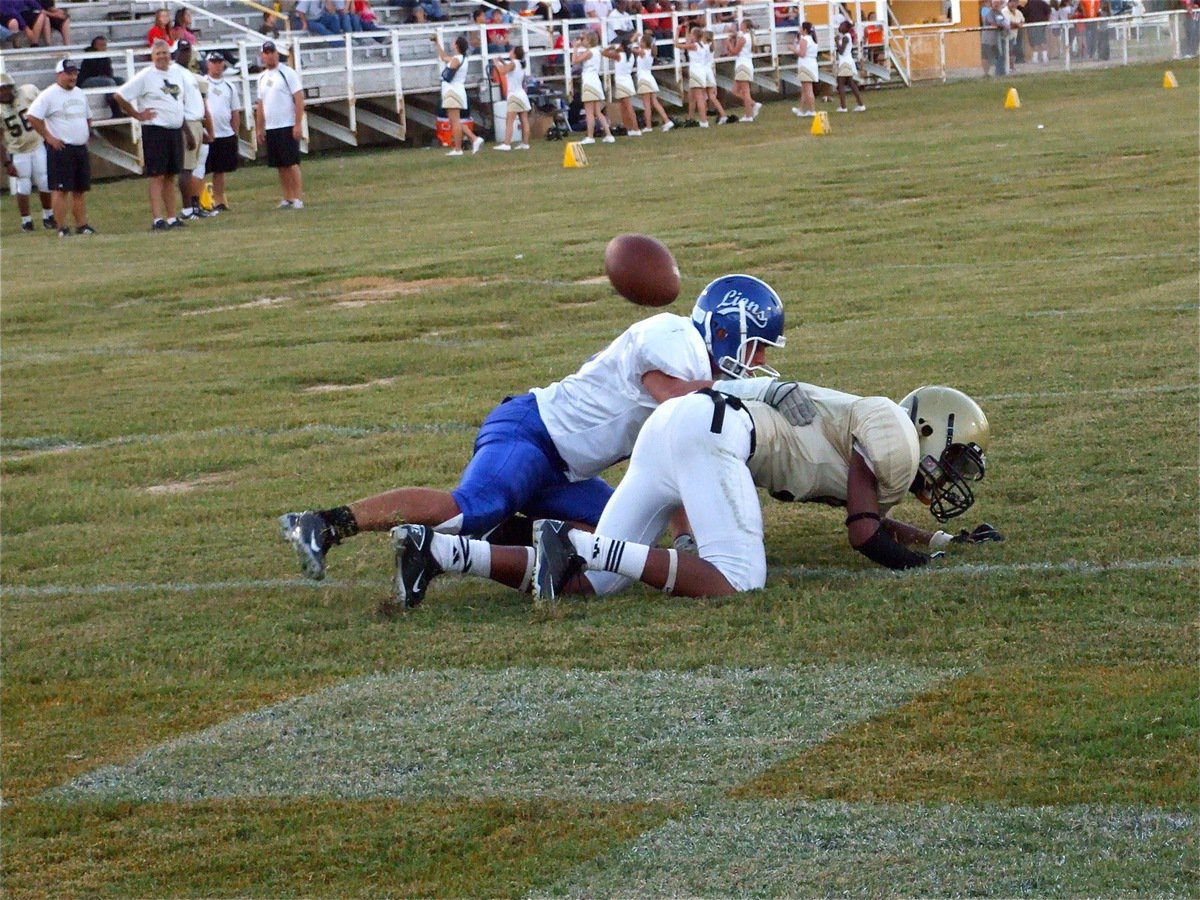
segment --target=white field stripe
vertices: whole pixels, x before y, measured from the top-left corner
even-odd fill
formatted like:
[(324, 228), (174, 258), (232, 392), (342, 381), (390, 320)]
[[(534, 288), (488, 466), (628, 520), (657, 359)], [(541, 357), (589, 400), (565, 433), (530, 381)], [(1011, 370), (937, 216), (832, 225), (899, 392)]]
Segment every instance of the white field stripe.
[(584, 798), (600, 801), (714, 798), (746, 778), (858, 722), (897, 706), (960, 672), (914, 666), (869, 664), (778, 668), (706, 668), (694, 671), (639, 670), (595, 671), (547, 668), (409, 670), (360, 678), (268, 706), (152, 748), (131, 762), (99, 768), (43, 796), (63, 800), (127, 799), (178, 802), (235, 797), (435, 797)]
[(1188, 385), (1165, 385), (1125, 388), (1114, 388), (1087, 390), (1026, 392), (980, 395), (975, 399), (983, 401), (1023, 400), (1034, 399), (1057, 399), (1099, 395), (1112, 397), (1195, 392), (1200, 390), (1200, 384)]
[[(397, 423), (375, 426), (342, 426), (323, 424), (310, 424), (296, 427), (262, 428), (235, 426), (220, 427), (193, 432), (184, 431), (116, 436), (91, 443), (81, 443), (58, 437), (22, 438), (6, 438), (0, 441), (0, 450), (8, 457), (26, 459), (42, 455), (136, 445), (158, 444), (178, 440), (182, 441), (203, 440), (216, 437), (273, 437), (309, 433), (353, 438), (387, 434), (428, 434), (470, 432), (476, 430), (477, 425), (460, 422), (427, 422), (423, 423)], [(1084, 389), (1072, 391), (1029, 392), (981, 395), (976, 398), (985, 401), (1040, 399), (1062, 399), (1087, 396), (1129, 396), (1191, 392), (1200, 390), (1200, 384), (1185, 385), (1154, 385), (1142, 387)]]
[[(1200, 568), (1200, 557), (1168, 557), (1159, 559), (1094, 562), (1069, 560), (1057, 562), (936, 564), (917, 570), (894, 572), (881, 568), (866, 568), (779, 566), (771, 568), (770, 575), (809, 580), (934, 577), (1000, 577), (1035, 573), (1096, 575), (1115, 572), (1178, 570)], [(279, 578), (194, 582), (120, 583), (88, 585), (5, 585), (0, 588), (0, 596), (9, 600), (138, 593), (194, 593), (212, 591), (355, 589), (375, 591), (392, 581), (369, 579), (345, 580), (331, 579), (315, 582), (300, 578)]]

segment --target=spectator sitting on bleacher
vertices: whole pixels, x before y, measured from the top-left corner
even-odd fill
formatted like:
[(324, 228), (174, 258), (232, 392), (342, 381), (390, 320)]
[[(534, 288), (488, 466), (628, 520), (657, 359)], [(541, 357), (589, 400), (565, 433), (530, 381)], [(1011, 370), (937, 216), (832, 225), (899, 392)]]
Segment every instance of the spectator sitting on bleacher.
[[(83, 88), (116, 87), (124, 83), (123, 79), (117, 77), (114, 72), (111, 57), (98, 56), (81, 59), (78, 85)], [(99, 35), (93, 38), (87, 49), (87, 53), (103, 53), (107, 51), (107, 38)], [(105, 97), (114, 118), (120, 118), (123, 114), (110, 93)]]
[(493, 9), (489, 18), (489, 25), (486, 30), (488, 50), (489, 54), (496, 53), (500, 54), (508, 52), (511, 45), (509, 40), (508, 25), (503, 10)]
[(279, 19), (275, 13), (269, 11), (262, 14), (262, 21), (258, 30), (260, 34), (270, 38), (277, 38), (280, 36)]
[(148, 47), (153, 45), (156, 40), (162, 40), (169, 45), (172, 41), (171, 34), (171, 15), (169, 10), (164, 7), (155, 12), (153, 23), (146, 36), (146, 43)]
[(198, 40), (197, 36), (191, 31), (193, 24), (191, 13), (188, 9), (184, 8), (176, 11), (171, 29), (171, 43), (176, 46), (185, 41), (194, 47)]
[(472, 54), (482, 54), (482, 43), (486, 34), (487, 17), (487, 9), (481, 6), (471, 12), (472, 27), (468, 34), (468, 52)]
[(341, 34), (341, 29), (337, 17), (328, 11), (326, 3), (322, 0), (299, 0), (295, 8), (295, 12), (303, 31), (311, 35), (323, 36)]
[(607, 40), (611, 42), (619, 40), (631, 41), (636, 31), (635, 21), (629, 10), (626, 0), (616, 0), (607, 17)]
[(23, 35), (31, 47), (40, 44), (50, 46), (50, 22), (44, 11), (36, 0), (0, 0), (0, 19), (8, 30), (15, 35)]
[(71, 45), (70, 30), (70, 14), (56, 6), (56, 0), (39, 0), (39, 3), (48, 19), (51, 29), (61, 35), (63, 46)]

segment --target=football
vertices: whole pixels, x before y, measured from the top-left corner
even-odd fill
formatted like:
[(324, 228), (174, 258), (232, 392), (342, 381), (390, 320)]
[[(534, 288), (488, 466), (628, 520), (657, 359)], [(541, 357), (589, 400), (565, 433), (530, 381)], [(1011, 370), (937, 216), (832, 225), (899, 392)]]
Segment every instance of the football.
[(667, 306), (676, 299), (680, 291), (679, 269), (669, 249), (659, 241), (649, 236), (637, 234), (623, 234), (612, 238), (606, 247), (604, 259), (606, 275), (617, 292), (635, 304), (653, 307)]

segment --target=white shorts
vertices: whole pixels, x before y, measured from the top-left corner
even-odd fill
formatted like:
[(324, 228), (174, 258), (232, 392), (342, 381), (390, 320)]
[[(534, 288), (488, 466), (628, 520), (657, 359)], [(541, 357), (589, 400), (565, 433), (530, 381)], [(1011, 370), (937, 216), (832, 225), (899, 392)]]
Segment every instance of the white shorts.
[(612, 99), (615, 101), (633, 97), (635, 93), (634, 85), (632, 79), (628, 77), (614, 77), (612, 84)]
[(750, 64), (739, 62), (735, 65), (734, 78), (735, 81), (741, 81), (752, 82), (754, 79), (754, 73), (753, 66)]
[[(753, 429), (749, 414), (727, 405), (720, 433), (712, 432), (716, 403), (706, 394), (691, 394), (662, 403), (644, 424), (635, 445), (627, 473), (608, 502), (596, 527), (596, 533), (606, 537), (654, 545), (666, 528), (672, 513), (682, 505), (690, 520), (701, 557), (717, 567), (737, 592), (762, 588), (767, 580), (761, 508), (748, 466)], [(630, 580), (608, 572), (590, 571), (585, 574), (598, 595), (622, 590)]]
[(41, 144), (33, 151), (11, 154), (12, 161), (17, 171), (17, 176), (9, 179), (11, 192), (16, 195), (29, 196), (35, 186), (39, 193), (49, 192), (45, 144)]
[(508, 93), (506, 111), (509, 113), (527, 113), (531, 111), (531, 104), (525, 91), (519, 90), (513, 90)]
[(444, 109), (456, 109), (461, 110), (467, 108), (467, 101), (465, 88), (459, 85), (443, 82), (441, 90), (441, 104)]
[(659, 87), (655, 78), (652, 74), (647, 73), (639, 76), (637, 82), (637, 94), (644, 94), (651, 93), (656, 95), (659, 91)]
[(581, 88), (581, 100), (584, 102), (591, 102), (595, 101), (604, 102), (605, 98), (604, 91), (598, 74), (592, 73), (588, 73), (582, 77)]

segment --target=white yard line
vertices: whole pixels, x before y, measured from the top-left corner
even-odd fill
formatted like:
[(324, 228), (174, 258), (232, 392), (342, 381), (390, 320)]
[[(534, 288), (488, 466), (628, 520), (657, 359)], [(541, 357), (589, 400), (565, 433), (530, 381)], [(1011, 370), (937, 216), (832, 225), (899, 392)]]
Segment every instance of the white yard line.
[[(913, 572), (896, 573), (880, 568), (858, 568), (789, 566), (772, 568), (770, 575), (808, 580), (961, 576), (965, 577), (1022, 575), (1030, 573), (1091, 575), (1115, 572), (1180, 570), (1200, 568), (1200, 557), (1168, 557), (1159, 559), (1098, 562), (1069, 560), (1056, 562), (935, 564)], [(214, 591), (296, 590), (339, 589), (357, 589), (377, 591), (390, 581), (372, 579), (344, 580), (332, 579), (319, 583), (297, 578), (229, 580), (202, 582), (119, 583), (88, 585), (6, 585), (0, 588), (0, 597), (10, 600), (139, 593), (192, 593)]]

